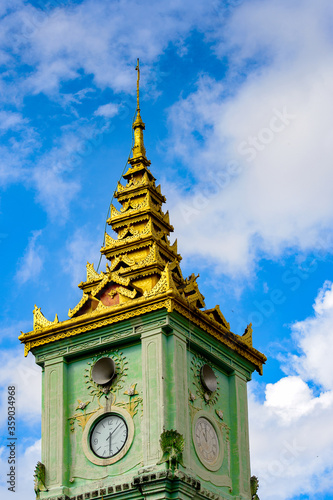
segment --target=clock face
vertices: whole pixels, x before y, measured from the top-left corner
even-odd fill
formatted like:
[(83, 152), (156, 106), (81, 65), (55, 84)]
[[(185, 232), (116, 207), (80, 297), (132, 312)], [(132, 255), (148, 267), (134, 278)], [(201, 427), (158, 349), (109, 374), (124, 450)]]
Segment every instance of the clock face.
[(110, 458), (119, 453), (126, 443), (128, 435), (128, 428), (124, 419), (120, 416), (116, 414), (109, 414), (98, 421), (93, 428), (90, 437), (90, 446), (95, 455), (100, 458)]
[(204, 464), (210, 465), (214, 465), (217, 460), (219, 456), (219, 442), (217, 434), (213, 426), (209, 420), (201, 416), (196, 422), (194, 432), (194, 437), (195, 447), (198, 455), (200, 459)]

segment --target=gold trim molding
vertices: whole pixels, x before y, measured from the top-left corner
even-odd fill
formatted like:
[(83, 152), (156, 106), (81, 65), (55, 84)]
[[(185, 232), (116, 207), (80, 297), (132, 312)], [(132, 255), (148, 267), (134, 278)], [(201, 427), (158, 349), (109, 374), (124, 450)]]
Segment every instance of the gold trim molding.
[(38, 332), (34, 331), (20, 335), (19, 340), (25, 344), (25, 357), (31, 349), (63, 339), (68, 338), (125, 320), (164, 308), (169, 312), (175, 311), (199, 327), (220, 342), (228, 347), (253, 364), (258, 372), (262, 375), (262, 366), (265, 362), (267, 358), (261, 353), (244, 342), (241, 337), (229, 331), (210, 318), (205, 313), (190, 305), (186, 300), (179, 296), (175, 296), (175, 292), (171, 289), (157, 296), (146, 299), (140, 298), (111, 308), (105, 307), (101, 310), (90, 313), (46, 327)]

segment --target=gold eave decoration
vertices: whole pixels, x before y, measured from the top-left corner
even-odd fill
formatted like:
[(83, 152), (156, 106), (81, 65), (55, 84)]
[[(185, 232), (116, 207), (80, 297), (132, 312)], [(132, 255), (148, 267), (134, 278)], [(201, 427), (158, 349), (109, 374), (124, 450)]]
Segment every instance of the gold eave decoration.
[(262, 366), (267, 359), (262, 353), (244, 343), (241, 336), (236, 335), (209, 318), (205, 313), (192, 306), (173, 289), (171, 289), (159, 294), (148, 298), (144, 297), (137, 298), (123, 304), (108, 307), (104, 306), (101, 310), (96, 310), (78, 317), (47, 326), (37, 331), (20, 334), (19, 340), (25, 344), (25, 356), (31, 349), (93, 330), (156, 310), (164, 308), (169, 312), (176, 311), (183, 316), (190, 320), (220, 342), (235, 351), (241, 356), (253, 364), (258, 372), (262, 375)]

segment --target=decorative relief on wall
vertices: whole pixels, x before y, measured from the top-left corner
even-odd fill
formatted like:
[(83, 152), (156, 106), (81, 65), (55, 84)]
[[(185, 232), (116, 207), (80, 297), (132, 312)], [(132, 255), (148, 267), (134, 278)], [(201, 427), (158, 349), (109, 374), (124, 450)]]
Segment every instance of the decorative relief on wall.
[(169, 469), (177, 469), (178, 465), (179, 464), (185, 467), (183, 463), (184, 437), (177, 431), (170, 429), (172, 430), (163, 431), (160, 438), (160, 443), (163, 454), (162, 459), (156, 464), (161, 464), (167, 462)]
[(93, 367), (98, 360), (105, 357), (106, 353), (104, 352), (94, 357), (91, 362), (88, 362), (88, 366), (85, 370), (85, 375), (87, 387), (89, 391), (90, 396), (92, 396), (92, 402), (96, 397), (100, 408), (102, 407), (100, 400), (103, 396), (112, 398), (112, 405), (116, 405), (116, 399), (119, 392), (124, 388), (125, 378), (127, 376), (128, 362), (122, 352), (116, 349), (109, 357), (114, 361), (116, 369), (115, 377), (106, 385), (102, 385), (95, 382), (92, 377), (92, 371)]
[(130, 414), (132, 418), (137, 414), (139, 404), (142, 403), (142, 398), (138, 396), (140, 395), (136, 389), (137, 383), (134, 383), (123, 393), (129, 397), (129, 401), (124, 403), (118, 402), (117, 406), (123, 407)]
[(211, 392), (207, 390), (202, 383), (201, 378), (201, 370), (203, 366), (207, 364), (207, 361), (202, 356), (198, 355), (193, 355), (191, 362), (191, 370), (193, 374), (193, 383), (196, 389), (196, 395), (203, 401), (206, 406), (212, 406), (216, 404), (218, 400), (219, 394), (219, 383), (217, 379), (217, 387), (215, 391)]
[(257, 494), (257, 493), (259, 486), (259, 481), (257, 477), (256, 476), (252, 476), (250, 480), (251, 496), (251, 500), (260, 500)]
[(36, 494), (36, 498), (39, 499), (40, 497), (40, 492), (43, 491), (48, 491), (46, 487), (45, 486), (45, 465), (40, 462), (38, 462), (35, 468), (34, 475), (34, 490)]
[[(69, 419), (70, 429), (73, 433), (75, 429), (75, 420), (83, 431), (89, 419), (98, 411), (105, 408), (101, 401), (104, 396), (106, 400), (110, 400), (110, 406), (122, 408), (128, 412), (132, 418), (137, 414), (139, 405), (143, 402), (137, 390), (137, 383), (133, 383), (124, 391), (128, 367), (128, 362), (125, 355), (120, 350), (114, 350), (111, 355), (105, 351), (92, 358), (85, 370), (86, 386), (91, 400), (82, 401), (78, 398), (78, 403), (75, 409), (76, 413)], [(109, 383), (103, 385), (96, 382), (92, 376), (93, 368), (98, 361), (106, 357), (113, 360), (115, 367), (115, 375)], [(97, 407), (90, 411), (93, 401), (97, 401)], [(126, 401), (123, 396), (127, 396)]]
[(223, 416), (223, 411), (222, 410), (218, 410), (216, 409), (215, 411), (220, 420), (222, 420), (223, 422), (224, 414)]
[(189, 400), (192, 402), (194, 402), (196, 399), (195, 393), (194, 395), (190, 390), (189, 392)]

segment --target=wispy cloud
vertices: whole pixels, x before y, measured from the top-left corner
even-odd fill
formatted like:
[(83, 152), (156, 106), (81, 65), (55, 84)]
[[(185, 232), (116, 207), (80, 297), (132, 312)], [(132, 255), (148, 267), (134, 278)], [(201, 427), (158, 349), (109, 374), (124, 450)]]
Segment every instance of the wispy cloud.
[[(332, 112), (328, 104), (333, 83), (332, 60), (333, 39), (323, 19), (323, 10), (329, 15), (331, 5), (325, 1), (322, 9), (316, 9), (308, 2), (302, 3), (301, 21), (296, 13), (298, 2), (289, 4), (272, 2), (253, 2), (239, 7), (227, 25), (227, 33), (232, 29), (232, 36), (220, 46), (220, 55), (230, 56), (231, 52), (235, 61), (229, 75), (230, 81), (217, 81), (207, 76), (199, 78), (197, 91), (182, 99), (170, 109), (170, 153), (188, 165), (188, 170), (195, 179), (194, 193), (180, 192), (184, 184), (181, 178), (169, 198), (177, 221), (181, 246), (190, 254), (209, 254), (221, 266), (221, 270), (231, 274), (250, 272), (259, 257), (277, 258), (291, 248), (309, 252), (318, 247), (318, 243), (331, 250), (333, 207), (330, 189), (333, 179), (330, 157), (332, 129), (331, 120)], [(282, 19), (286, 19), (286, 32), (275, 38), (273, 34), (281, 27)], [(248, 65), (249, 60), (256, 57), (259, 51), (262, 57), (259, 65)], [(262, 53), (267, 44), (268, 50), (277, 55), (266, 60)], [(246, 44), (252, 34), (255, 42)], [(307, 30), (301, 30), (299, 26), (307, 24)], [(230, 82), (235, 82), (230, 93)], [(245, 52), (239, 63), (238, 56)]]
[(101, 106), (96, 110), (94, 114), (97, 116), (103, 116), (107, 118), (111, 118), (118, 114), (119, 109), (119, 105), (112, 103), (108, 103), (106, 104)]
[(38, 239), (42, 233), (42, 229), (33, 231), (27, 247), (22, 257), (18, 263), (18, 268), (16, 274), (16, 279), (19, 283), (24, 284), (31, 280), (36, 280), (42, 270), (44, 261), (44, 250), (43, 246), (38, 244)]
[(81, 228), (76, 230), (69, 240), (66, 246), (66, 255), (62, 262), (62, 266), (65, 272), (70, 275), (73, 287), (77, 287), (78, 283), (86, 280), (85, 268), (87, 261), (95, 264), (95, 269), (97, 269), (98, 263), (100, 256), (100, 249), (103, 243), (96, 236), (90, 233), (87, 228)]

